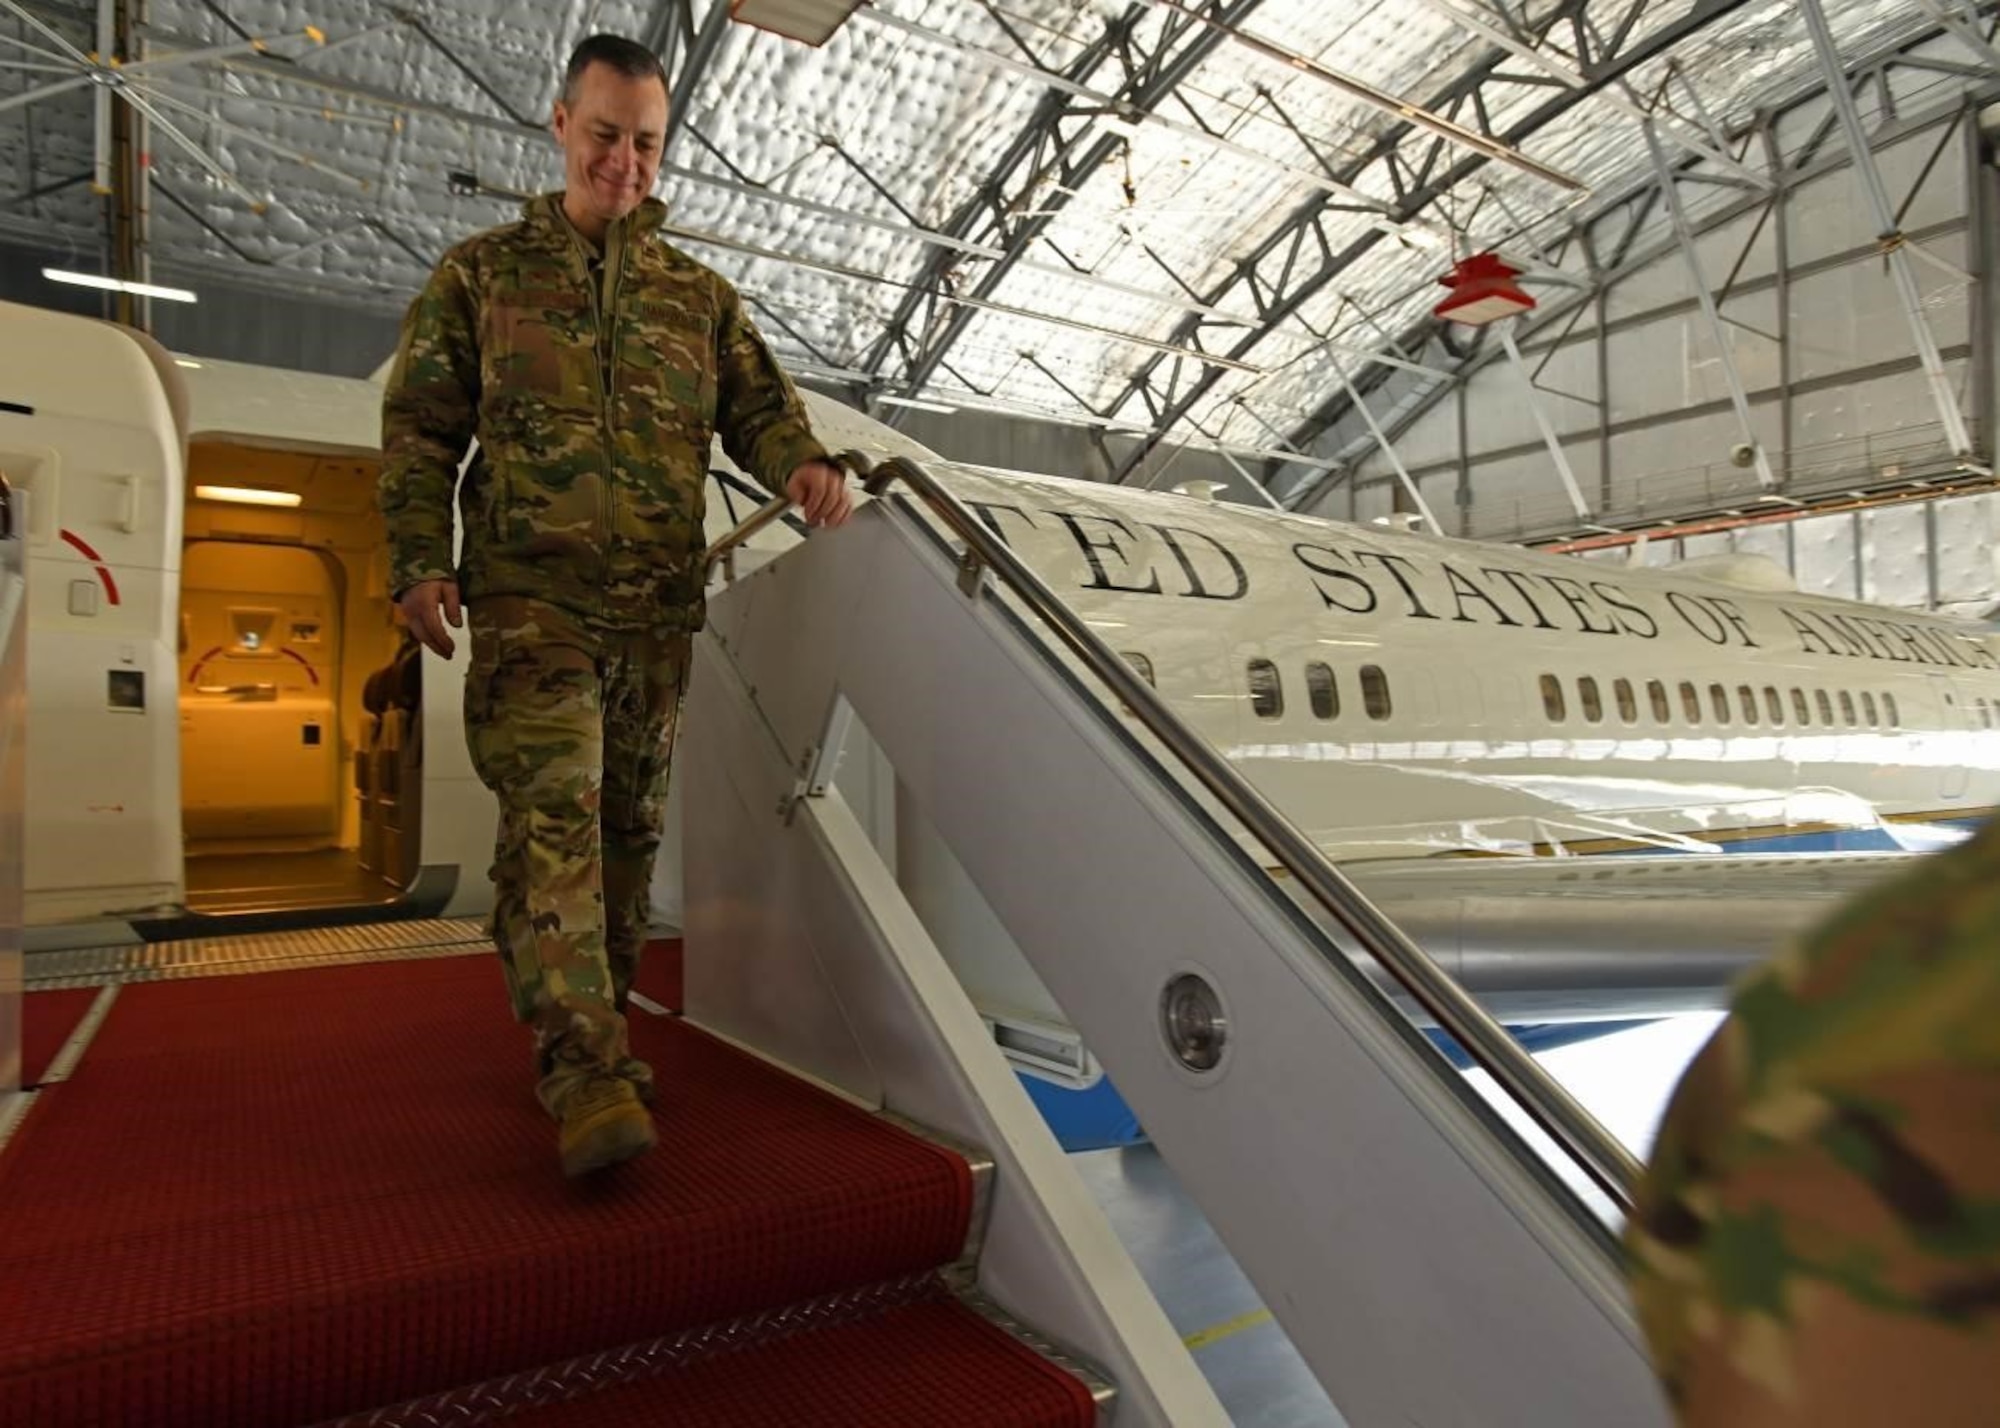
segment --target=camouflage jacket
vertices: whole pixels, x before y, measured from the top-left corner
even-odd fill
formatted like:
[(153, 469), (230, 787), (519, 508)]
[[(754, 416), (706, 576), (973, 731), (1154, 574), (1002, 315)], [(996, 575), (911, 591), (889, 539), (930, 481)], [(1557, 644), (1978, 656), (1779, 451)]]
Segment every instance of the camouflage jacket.
[[(824, 456), (796, 392), (749, 321), (731, 284), (658, 237), (665, 207), (651, 198), (606, 234), (601, 284), (593, 282), (590, 251), (560, 213), (560, 193), (530, 200), (521, 221), (474, 236), (448, 251), (408, 311), (385, 392), (380, 503), (388, 529), (392, 594), (424, 579), (457, 577), (465, 599), (502, 593), (537, 597), (613, 625), (700, 624), (705, 481), (712, 438), (719, 433), (728, 455), (770, 489), (781, 490), (798, 463)], [(458, 493), (464, 547), (454, 570), (451, 501), (461, 459), (475, 437), (478, 448)]]
[(1922, 1424), (1926, 1428), (2000, 1423), (2000, 823), (1855, 901), (1804, 943), (1751, 975), (1735, 994), (1731, 1014), (1683, 1077), (1669, 1108), (1627, 1237), (1639, 1317), (1685, 1428)]

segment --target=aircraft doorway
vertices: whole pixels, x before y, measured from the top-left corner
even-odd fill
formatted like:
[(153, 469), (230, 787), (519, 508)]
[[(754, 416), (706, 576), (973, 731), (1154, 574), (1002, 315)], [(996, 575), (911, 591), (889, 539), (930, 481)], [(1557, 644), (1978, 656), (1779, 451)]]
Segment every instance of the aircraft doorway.
[(383, 587), (381, 523), (374, 507), (375, 461), (200, 441), (190, 451), (179, 637), (181, 790), (187, 909), (192, 913), (221, 916), (384, 904), (398, 899), (416, 873), (416, 790), (421, 784), (417, 699)]

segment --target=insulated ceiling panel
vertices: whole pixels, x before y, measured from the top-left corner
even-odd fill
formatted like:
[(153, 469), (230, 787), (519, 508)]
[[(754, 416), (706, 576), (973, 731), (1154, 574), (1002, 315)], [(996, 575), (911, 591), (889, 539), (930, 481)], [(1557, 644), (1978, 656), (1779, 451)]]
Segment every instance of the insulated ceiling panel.
[[(383, 310), (399, 309), (448, 245), (513, 215), (517, 195), (560, 186), (560, 155), (546, 129), (564, 55), (583, 34), (608, 30), (654, 43), (677, 76), (678, 131), (659, 185), (678, 243), (737, 281), (774, 346), (801, 369), (857, 377), (857, 391), (929, 391), (1068, 418), (1150, 425), (1158, 413), (1133, 386), (1145, 368), (1215, 379), (1179, 429), (1267, 448), (1429, 310), (1450, 253), (1500, 245), (1524, 259), (1650, 173), (1638, 113), (1651, 109), (1675, 159), (1812, 81), (1815, 57), (1795, 7), (1767, 0), (1376, 0), (1336, 7), (1305, 0), (876, 0), (816, 50), (722, 20), (712, 48), (694, 42), (719, 0), (427, 0), (406, 8), (365, 0), (153, 0), (122, 79), (149, 115), (151, 258), (159, 273), (304, 292)], [(102, 247), (107, 205), (89, 190), (94, 128), (88, 92), (22, 98), (77, 69), (65, 47), (92, 48), (96, 7), (62, 0), (12, 0), (0, 22), (0, 196), (0, 231), (69, 247), (86, 266)], [(1839, 44), (1850, 55), (1930, 23), (1907, 0), (1824, 0)], [(1599, 59), (1654, 34), (1678, 42), (1548, 122), (1533, 120), (1568, 88), (1592, 88)], [(1511, 136), (1523, 163), (1440, 127)], [(1732, 201), (1737, 190), (1693, 193), (1698, 212)], [(1280, 303), (1307, 278), (1311, 295)]]

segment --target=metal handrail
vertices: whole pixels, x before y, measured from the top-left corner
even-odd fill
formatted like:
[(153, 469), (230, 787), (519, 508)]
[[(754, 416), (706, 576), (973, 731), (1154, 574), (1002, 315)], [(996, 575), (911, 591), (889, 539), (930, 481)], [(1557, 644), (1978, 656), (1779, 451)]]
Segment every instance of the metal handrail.
[[(1026, 604), (1196, 778), (1363, 947), (1628, 1217), (1633, 1212), (1640, 1167), (1636, 1159), (1421, 948), (1367, 900), (1306, 836), (1199, 735), (1030, 568), (924, 467), (906, 457), (893, 457), (877, 465), (860, 452), (847, 452), (837, 459), (864, 477), (867, 493), (879, 497), (899, 478), (966, 546), (960, 588), (977, 589), (967, 579), (988, 568)], [(768, 506), (710, 548), (711, 560), (748, 537), (751, 524), (769, 525)]]
[(779, 496), (768, 501), (737, 526), (705, 549), (703, 566), (704, 582), (717, 562), (725, 559), (731, 562), (729, 573), (733, 577), (733, 558), (735, 550), (783, 516), (792, 504), (787, 496)]

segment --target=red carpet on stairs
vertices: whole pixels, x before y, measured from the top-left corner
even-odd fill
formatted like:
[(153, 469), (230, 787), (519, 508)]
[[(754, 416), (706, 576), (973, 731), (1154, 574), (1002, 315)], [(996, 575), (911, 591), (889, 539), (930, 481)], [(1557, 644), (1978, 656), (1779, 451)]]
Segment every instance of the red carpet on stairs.
[(23, 1086), (34, 1086), (42, 1079), (102, 991), (100, 987), (30, 992), (23, 997), (21, 1078)]
[[(633, 1017), (635, 1048), (657, 1071), (661, 1149), (592, 1183), (565, 1182), (557, 1167), (553, 1126), (532, 1100), (528, 1033), (512, 1021), (491, 958), (469, 957), (126, 986), (72, 1080), (49, 1088), (0, 1158), (0, 1424), (230, 1428), (299, 1426), (927, 1269), (956, 1259), (968, 1229), (972, 1180), (962, 1159), (874, 1119), (671, 1018)], [(834, 1384), (870, 1368), (801, 1341), (789, 1351), (825, 1380), (796, 1392), (843, 1404)], [(1014, 1422), (962, 1416), (940, 1404), (937, 1422)], [(817, 1423), (785, 1414), (726, 1421)]]
[(1096, 1420), (1096, 1406), (1084, 1385), (952, 1300), (894, 1309), (878, 1318), (787, 1339), (752, 1354), (724, 1354), (694, 1365), (666, 1380), (649, 1380), (504, 1420), (523, 1428), (864, 1428), (1089, 1428)]

